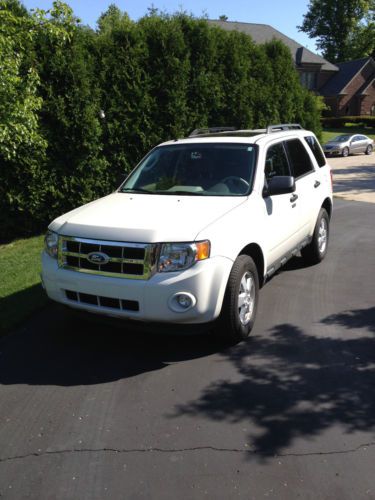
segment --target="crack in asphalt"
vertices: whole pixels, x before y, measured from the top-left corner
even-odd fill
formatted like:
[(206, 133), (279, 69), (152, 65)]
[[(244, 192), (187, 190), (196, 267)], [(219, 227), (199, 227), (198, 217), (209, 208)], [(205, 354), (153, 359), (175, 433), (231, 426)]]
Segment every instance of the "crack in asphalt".
[[(243, 453), (260, 454), (259, 451), (250, 448), (223, 448), (211, 446), (201, 446), (197, 447), (193, 447), (176, 449), (172, 448), (156, 448), (152, 447), (148, 448), (119, 449), (113, 448), (104, 448), (92, 449), (86, 448), (59, 450), (45, 451), (35, 452), (23, 455), (17, 455), (9, 457), (0, 458), (0, 464), (11, 461), (27, 459), (33, 457), (41, 457), (51, 455), (57, 455), (79, 453), (117, 453), (121, 454), (142, 453), (172, 453), (202, 451), (206, 450), (218, 452)], [(273, 458), (302, 457), (348, 454), (359, 452), (359, 450), (375, 446), (375, 442), (371, 442), (362, 444), (352, 449), (345, 450), (325, 451), (319, 452), (275, 454)]]
[(335, 455), (355, 453), (362, 449), (370, 448), (375, 446), (375, 442), (370, 442), (368, 443), (361, 444), (355, 448), (346, 450), (339, 450), (320, 452), (297, 453), (276, 454), (275, 457), (299, 457), (312, 456)]

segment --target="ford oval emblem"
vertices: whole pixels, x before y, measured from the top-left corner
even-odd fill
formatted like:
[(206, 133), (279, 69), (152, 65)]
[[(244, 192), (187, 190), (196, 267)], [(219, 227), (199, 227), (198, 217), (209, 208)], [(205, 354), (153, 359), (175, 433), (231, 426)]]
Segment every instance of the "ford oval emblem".
[(91, 263), (99, 265), (107, 264), (108, 263), (110, 259), (108, 255), (104, 253), (100, 252), (92, 252), (87, 255), (87, 260)]

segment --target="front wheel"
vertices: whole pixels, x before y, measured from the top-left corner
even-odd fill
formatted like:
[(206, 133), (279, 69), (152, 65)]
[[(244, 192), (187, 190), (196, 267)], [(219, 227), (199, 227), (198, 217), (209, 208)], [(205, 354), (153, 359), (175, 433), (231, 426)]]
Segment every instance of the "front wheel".
[(349, 155), (349, 151), (348, 147), (344, 147), (344, 149), (342, 151), (342, 155), (343, 157), (347, 157)]
[(301, 250), (302, 256), (307, 264), (316, 264), (322, 261), (326, 254), (328, 249), (329, 231), (329, 217), (327, 212), (323, 207), (319, 213), (314, 231), (311, 243), (307, 246)]
[(221, 313), (219, 319), (219, 330), (222, 335), (229, 340), (238, 342), (248, 337), (253, 327), (255, 319), (258, 301), (259, 291), (259, 279), (256, 266), (252, 258), (246, 255), (240, 255), (234, 263), (229, 277), (225, 294)]

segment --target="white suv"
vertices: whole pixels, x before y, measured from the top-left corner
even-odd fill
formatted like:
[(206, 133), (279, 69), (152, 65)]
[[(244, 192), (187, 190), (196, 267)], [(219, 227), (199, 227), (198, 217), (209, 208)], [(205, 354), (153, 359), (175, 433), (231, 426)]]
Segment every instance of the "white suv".
[(42, 257), (42, 281), (48, 295), (53, 300), (75, 308), (95, 313), (145, 322), (198, 325), (214, 322), (217, 329), (232, 340), (241, 340), (248, 336), (254, 324), (260, 288), (271, 275), (290, 258), (299, 252), (311, 263), (321, 262), (327, 251), (330, 218), (332, 211), (332, 187), (330, 169), (315, 135), (294, 124), (268, 126), (266, 130), (246, 131), (216, 129), (195, 130), (190, 137), (164, 143), (156, 147), (142, 160), (116, 192), (78, 208), (56, 219), (50, 224)]

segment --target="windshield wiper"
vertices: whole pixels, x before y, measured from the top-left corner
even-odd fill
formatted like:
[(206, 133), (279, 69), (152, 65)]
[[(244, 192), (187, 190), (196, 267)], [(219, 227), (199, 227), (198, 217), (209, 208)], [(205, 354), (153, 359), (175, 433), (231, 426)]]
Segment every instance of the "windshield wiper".
[(156, 192), (141, 188), (134, 189), (126, 188), (125, 188), (120, 191), (122, 193), (141, 193), (152, 194), (156, 194)]

